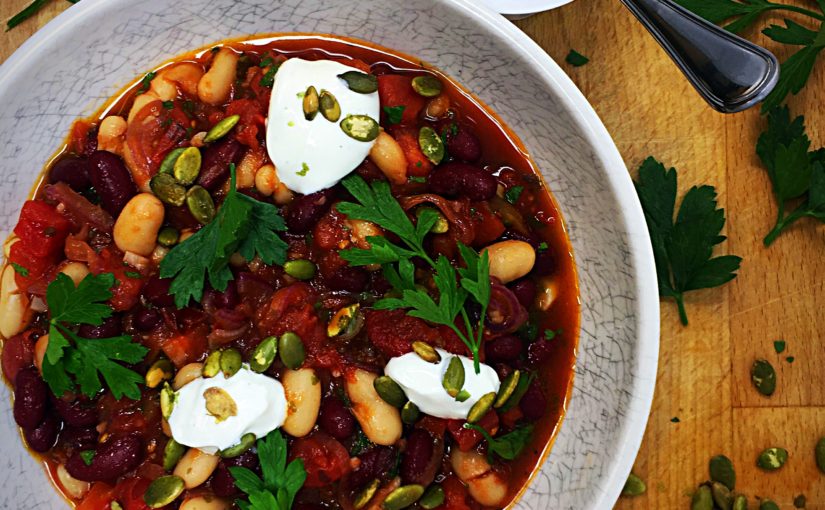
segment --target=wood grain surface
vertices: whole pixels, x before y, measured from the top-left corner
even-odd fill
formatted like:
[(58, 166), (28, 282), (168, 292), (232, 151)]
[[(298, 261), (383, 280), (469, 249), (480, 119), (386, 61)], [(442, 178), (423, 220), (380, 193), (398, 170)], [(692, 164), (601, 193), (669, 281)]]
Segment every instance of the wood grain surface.
[[(617, 0), (578, 0), (564, 7), (515, 22), (562, 66), (590, 101), (610, 131), (632, 175), (649, 154), (678, 169), (680, 191), (696, 184), (715, 185), (728, 217), (726, 232), (730, 239), (718, 250), (745, 257), (739, 277), (726, 287), (688, 294), (686, 302), (691, 325), (682, 327), (672, 302), (661, 302), (662, 331), (659, 376), (651, 416), (634, 471), (648, 483), (648, 493), (635, 499), (621, 498), (616, 509), (689, 509), (691, 491), (708, 477), (708, 458), (722, 452), (736, 463), (738, 491), (747, 495), (755, 509), (755, 497), (772, 498), (784, 509), (793, 508), (794, 497), (805, 494), (808, 509), (825, 509), (825, 478), (814, 465), (813, 448), (818, 438), (825, 434), (825, 350), (822, 346), (825, 318), (825, 226), (804, 219), (767, 249), (760, 243), (777, 214), (767, 176), (754, 154), (755, 141), (765, 124), (757, 109), (727, 117), (708, 108), (652, 39)], [(825, 61), (819, 62), (806, 89), (790, 101), (792, 114), (804, 113), (813, 148), (825, 145), (825, 88)], [(26, 38), (71, 4), (54, 0), (33, 18), (1, 37), (0, 61), (5, 60)], [(771, 399), (757, 394), (750, 383), (749, 367), (756, 357), (768, 358), (778, 370), (778, 389)], [(759, 451), (770, 446), (782, 446), (790, 452), (789, 462), (777, 473), (765, 473), (754, 465)], [(29, 0), (0, 0), (0, 18), (6, 19), (24, 7)], [(587, 65), (575, 69), (563, 61), (571, 47), (591, 58)], [(746, 35), (776, 51), (782, 59), (788, 55), (789, 47), (776, 47), (755, 31)], [(786, 352), (776, 355), (773, 340), (786, 340)]]

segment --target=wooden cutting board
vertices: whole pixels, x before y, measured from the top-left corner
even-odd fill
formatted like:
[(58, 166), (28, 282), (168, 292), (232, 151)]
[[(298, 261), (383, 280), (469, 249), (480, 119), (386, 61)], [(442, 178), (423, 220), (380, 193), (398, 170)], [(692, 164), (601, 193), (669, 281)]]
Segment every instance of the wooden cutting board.
[[(808, 509), (825, 509), (825, 476), (817, 472), (812, 451), (818, 438), (825, 433), (825, 242), (825, 226), (804, 220), (765, 249), (760, 241), (772, 225), (777, 212), (768, 180), (754, 153), (755, 141), (765, 124), (757, 109), (728, 117), (710, 110), (645, 31), (617, 0), (578, 0), (565, 7), (515, 22), (563, 66), (590, 101), (610, 131), (632, 175), (649, 154), (678, 169), (680, 191), (701, 183), (715, 186), (728, 215), (727, 239), (720, 251), (745, 257), (739, 277), (725, 287), (688, 294), (687, 303), (690, 326), (681, 326), (673, 303), (661, 303), (662, 332), (659, 377), (647, 432), (634, 469), (648, 484), (647, 494), (633, 499), (621, 498), (616, 509), (689, 509), (690, 495), (697, 485), (708, 478), (707, 461), (715, 454), (724, 453), (734, 461), (738, 475), (737, 490), (749, 496), (753, 509), (755, 496), (772, 498), (784, 509), (793, 507), (793, 498), (804, 493)], [(805, 113), (813, 148), (825, 145), (825, 91), (825, 59), (820, 60), (805, 91), (790, 101), (792, 114)], [(0, 61), (4, 60), (35, 31), (71, 4), (56, 0), (29, 21), (7, 33), (0, 39)], [(756, 357), (768, 358), (778, 370), (778, 390), (770, 399), (758, 395), (750, 383), (749, 367)], [(770, 446), (782, 446), (791, 453), (784, 469), (768, 475), (754, 465), (759, 451)], [(24, 7), (29, 0), (1, 0), (0, 19), (6, 19)], [(571, 48), (591, 58), (589, 64), (575, 69), (563, 61)], [(788, 47), (777, 48), (755, 30), (746, 35), (776, 51), (781, 60), (788, 56)], [(780, 356), (774, 352), (773, 340), (784, 339), (788, 348)]]

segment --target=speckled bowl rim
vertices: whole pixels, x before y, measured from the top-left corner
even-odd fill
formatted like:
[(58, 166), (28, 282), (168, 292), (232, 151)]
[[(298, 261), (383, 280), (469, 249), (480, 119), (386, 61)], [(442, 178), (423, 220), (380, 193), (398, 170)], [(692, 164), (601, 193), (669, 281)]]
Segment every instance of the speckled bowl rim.
[[(635, 346), (639, 354), (634, 369), (633, 385), (627, 390), (631, 397), (630, 406), (636, 416), (648, 416), (651, 408), (657, 371), (659, 346), (659, 317), (658, 288), (651, 244), (643, 213), (632, 182), (620, 154), (608, 132), (587, 100), (561, 68), (531, 39), (503, 17), (492, 10), (468, 0), (440, 0), (461, 10), (465, 16), (480, 22), (533, 64), (543, 80), (559, 99), (601, 163), (608, 184), (622, 213), (616, 220), (628, 237), (630, 265), (635, 269), (636, 319), (638, 326)], [(27, 59), (37, 54), (40, 48), (52, 39), (72, 30), (73, 25), (104, 4), (107, 0), (84, 0), (61, 13), (20, 46), (0, 68), (0, 90), (26, 69)], [(635, 459), (645, 431), (646, 420), (624, 428), (616, 443), (614, 460), (599, 484), (600, 488), (593, 504), (596, 509), (611, 508), (617, 499)]]
[[(572, 2), (574, 0), (484, 0), (491, 9), (503, 15), (512, 16), (526, 16), (557, 8)], [(503, 1), (507, 5), (499, 6), (492, 5), (497, 1)]]

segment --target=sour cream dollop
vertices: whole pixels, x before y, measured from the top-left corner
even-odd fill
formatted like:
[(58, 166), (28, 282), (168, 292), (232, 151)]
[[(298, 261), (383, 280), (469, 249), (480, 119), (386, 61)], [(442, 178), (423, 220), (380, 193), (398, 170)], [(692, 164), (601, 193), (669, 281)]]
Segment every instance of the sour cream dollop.
[[(177, 393), (176, 402), (168, 421), (174, 438), (177, 442), (190, 447), (194, 447), (208, 453), (214, 453), (239, 443), (242, 436), (247, 433), (252, 433), (261, 438), (284, 423), (287, 409), (287, 403), (283, 387), (279, 381), (244, 368), (228, 379), (222, 373), (210, 378), (197, 378), (180, 389)], [(221, 421), (207, 411), (204, 393), (210, 388), (219, 388), (232, 398), (237, 408), (237, 413)]]
[[(380, 112), (378, 92), (365, 94), (352, 91), (338, 75), (359, 70), (331, 60), (308, 61), (298, 58), (291, 58), (282, 64), (275, 75), (268, 114), (266, 134), (267, 149), (271, 160), (276, 168), (278, 178), (291, 190), (304, 194), (309, 194), (332, 186), (356, 168), (367, 156), (374, 142), (359, 141), (347, 135), (338, 124), (349, 115), (366, 115), (378, 122)], [(340, 105), (341, 117), (332, 123), (319, 112), (311, 121), (306, 119), (303, 110), (303, 97), (309, 86), (314, 86), (319, 95), (323, 89), (330, 92)]]
[(410, 353), (391, 359), (385, 367), (385, 373), (402, 387), (407, 397), (411, 401), (424, 413), (435, 417), (451, 419), (465, 419), (473, 405), (484, 395), (491, 392), (499, 392), (500, 381), (494, 369), (482, 362), (479, 375), (475, 373), (472, 359), (464, 356), (459, 356), (465, 371), (465, 382), (463, 388), (471, 395), (465, 402), (459, 402), (449, 395), (442, 385), (443, 377), (453, 354), (441, 349), (436, 349), (442, 360), (436, 364), (425, 361), (415, 353)]

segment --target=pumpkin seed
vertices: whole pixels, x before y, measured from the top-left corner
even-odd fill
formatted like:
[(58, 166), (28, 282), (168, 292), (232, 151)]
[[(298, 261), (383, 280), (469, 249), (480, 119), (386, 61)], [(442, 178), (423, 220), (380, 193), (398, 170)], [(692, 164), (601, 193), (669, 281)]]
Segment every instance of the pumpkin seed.
[(423, 485), (413, 484), (399, 487), (387, 495), (381, 507), (385, 510), (400, 510), (408, 507), (415, 503), (423, 495), (424, 489)]
[(147, 488), (143, 497), (145, 503), (151, 508), (161, 508), (173, 502), (184, 491), (185, 485), (184, 481), (181, 477), (174, 475), (167, 475), (154, 479)]
[(401, 409), (401, 418), (403, 423), (410, 425), (414, 424), (418, 419), (420, 415), (420, 411), (418, 407), (412, 402), (408, 400)]
[(387, 376), (380, 376), (373, 380), (373, 385), (377, 393), (384, 401), (393, 406), (399, 408), (403, 407), (408, 400), (403, 390), (394, 380)]
[(186, 194), (186, 202), (189, 210), (193, 217), (202, 224), (207, 224), (214, 219), (216, 212), (215, 206), (211, 196), (207, 190), (199, 185), (194, 185)]
[(185, 186), (192, 184), (197, 178), (200, 172), (202, 162), (201, 151), (196, 147), (187, 147), (177, 159), (173, 168), (173, 174), (178, 183)]
[(419, 506), (425, 510), (432, 510), (442, 505), (445, 500), (445, 490), (439, 485), (431, 485), (426, 490), (418, 502)]
[(158, 173), (171, 174), (173, 173), (174, 164), (180, 156), (187, 148), (181, 147), (172, 150), (166, 155), (159, 168)]
[(110, 510), (123, 510), (123, 507), (116, 501), (112, 501), (110, 504)]
[(375, 479), (367, 485), (364, 489), (357, 494), (353, 502), (353, 507), (358, 510), (366, 506), (373, 497), (380, 486), (380, 480)]
[(644, 481), (638, 476), (632, 473), (630, 473), (624, 486), (621, 493), (622, 496), (634, 497), (646, 493), (646, 485)]
[(159, 244), (165, 247), (170, 248), (174, 246), (178, 243), (180, 236), (178, 230), (173, 227), (166, 226), (168, 227), (164, 227), (159, 231), (157, 240)]
[(788, 452), (784, 448), (778, 447), (770, 447), (761, 452), (757, 460), (757, 466), (768, 471), (774, 471), (779, 469), (784, 465), (788, 458)]
[(186, 189), (178, 183), (172, 175), (164, 173), (157, 173), (150, 181), (150, 190), (163, 202), (175, 206), (181, 206), (184, 202), (186, 198)]
[(732, 506), (732, 510), (748, 510), (748, 502), (746, 496), (740, 494), (735, 496)]
[(220, 368), (223, 373), (225, 378), (229, 378), (236, 374), (241, 369), (242, 363), (242, 357), (240, 352), (232, 347), (221, 352), (220, 359)]
[(163, 418), (168, 420), (172, 413), (177, 399), (177, 395), (168, 383), (165, 383), (160, 393), (160, 405)]
[(170, 437), (164, 449), (163, 466), (166, 471), (170, 471), (175, 467), (182, 456), (186, 452), (187, 448)]
[(733, 490), (735, 489), (736, 476), (732, 461), (727, 457), (723, 455), (717, 455), (710, 459), (709, 466), (710, 478), (712, 481), (719, 482), (725, 485), (728, 489)]
[(771, 500), (764, 500), (760, 503), (759, 510), (780, 510), (780, 508), (776, 503)]
[(464, 385), (465, 379), (465, 371), (461, 360), (454, 355), (450, 360), (447, 368), (443, 376), (442, 385), (449, 395), (455, 398)]
[(349, 89), (355, 92), (365, 94), (376, 92), (378, 89), (378, 81), (376, 76), (358, 71), (348, 71), (337, 76), (346, 82)]
[(494, 408), (499, 408), (505, 404), (513, 394), (518, 385), (521, 374), (519, 370), (513, 370), (504, 380), (501, 384), (496, 398), (493, 405)]
[(237, 114), (226, 117), (213, 126), (207, 133), (203, 140), (204, 143), (211, 143), (227, 135), (231, 130), (240, 120), (240, 115)]
[(731, 510), (733, 501), (732, 495), (729, 489), (723, 484), (719, 482), (713, 482), (711, 485), (711, 489), (712, 497), (716, 505), (722, 510)]
[(449, 222), (446, 218), (440, 211), (435, 208), (424, 206), (416, 209), (415, 213), (418, 220), (423, 215), (425, 211), (429, 210), (436, 214), (437, 218), (436, 221), (431, 228), (430, 232), (437, 234), (441, 234), (446, 233), (449, 229)]
[(319, 98), (317, 90), (314, 86), (309, 86), (305, 92), (303, 98), (303, 112), (306, 120), (311, 121), (315, 118), (319, 110)]
[(274, 336), (271, 336), (266, 338), (257, 346), (249, 360), (250, 369), (255, 372), (262, 373), (268, 369), (274, 361), (278, 350), (278, 338)]
[(701, 485), (693, 495), (691, 502), (691, 510), (713, 510), (713, 500), (710, 487), (706, 485)]
[(220, 456), (223, 458), (234, 458), (239, 456), (249, 450), (255, 444), (257, 437), (252, 433), (246, 433), (241, 438), (239, 443), (220, 451)]
[(300, 337), (295, 332), (285, 332), (281, 337), (279, 341), (279, 352), (280, 358), (284, 365), (291, 369), (298, 369), (303, 363), (305, 359), (305, 351), (303, 343)]
[(336, 122), (340, 119), (341, 113), (340, 105), (334, 95), (328, 91), (322, 89), (319, 98), (319, 110), (324, 118), (331, 122)]
[(338, 310), (327, 325), (327, 331), (328, 337), (333, 337), (346, 332), (350, 333), (351, 325), (352, 327), (359, 311), (360, 305), (357, 303)]
[(463, 389), (456, 395), (455, 400), (459, 402), (463, 402), (467, 400), (472, 396), (467, 390)]
[(822, 473), (825, 473), (825, 437), (821, 437), (818, 441), (815, 448), (815, 456), (816, 464), (819, 469)]
[(758, 392), (768, 397), (774, 393), (776, 386), (776, 372), (770, 363), (766, 360), (762, 359), (758, 359), (753, 364), (751, 371), (751, 375), (752, 381)]
[(441, 357), (437, 351), (432, 346), (425, 342), (421, 341), (413, 341), (412, 344), (412, 348), (415, 353), (421, 358), (426, 361), (432, 363), (438, 363), (441, 361)]
[(312, 261), (304, 259), (297, 259), (285, 262), (283, 266), (285, 272), (290, 276), (299, 280), (308, 280), (314, 277), (316, 272), (316, 266)]
[(420, 129), (418, 138), (419, 146), (422, 152), (433, 164), (437, 165), (441, 162), (445, 155), (445, 149), (443, 141), (439, 135), (431, 128), (427, 126), (424, 126)]
[(481, 419), (490, 409), (496, 397), (496, 392), (491, 392), (484, 395), (473, 405), (468, 413), (467, 420), (468, 423), (474, 423)]
[(432, 75), (424, 75), (418, 76), (412, 79), (412, 88), (420, 95), (424, 97), (434, 97), (439, 95), (443, 89), (443, 85), (439, 79)]
[(221, 351), (214, 351), (210, 353), (205, 361), (203, 366), (202, 373), (203, 377), (214, 377), (220, 371), (220, 367)]
[(340, 126), (344, 133), (356, 140), (364, 142), (369, 142), (376, 139), (380, 132), (379, 125), (374, 119), (367, 115), (348, 115), (341, 121)]
[(230, 417), (237, 415), (237, 405), (235, 401), (227, 391), (217, 387), (210, 387), (205, 390), (203, 394), (205, 401), (205, 408), (210, 415), (216, 418), (217, 423), (223, 422)]
[(166, 359), (160, 359), (153, 363), (147, 371), (145, 378), (146, 387), (155, 388), (162, 382), (171, 379), (173, 375), (173, 367), (170, 361)]
[(797, 496), (793, 499), (793, 504), (795, 508), (805, 508), (807, 503), (807, 499), (805, 495), (801, 494)]

